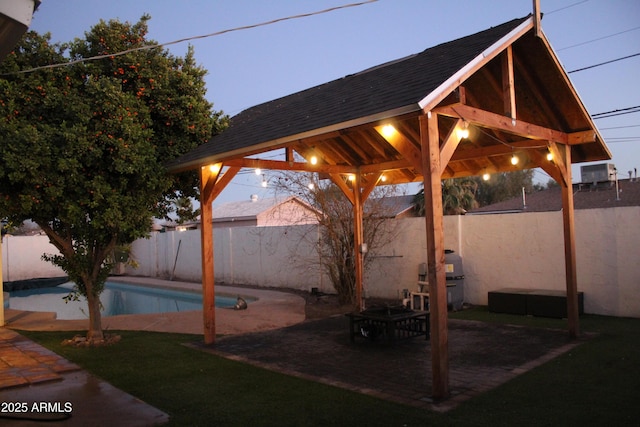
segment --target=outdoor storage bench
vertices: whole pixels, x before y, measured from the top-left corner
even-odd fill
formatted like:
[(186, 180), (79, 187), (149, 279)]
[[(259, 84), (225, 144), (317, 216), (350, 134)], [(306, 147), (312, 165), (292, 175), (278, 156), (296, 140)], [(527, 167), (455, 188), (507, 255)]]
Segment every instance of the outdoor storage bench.
[[(505, 288), (488, 292), (488, 308), (490, 312), (526, 315), (538, 316), (542, 317), (567, 318), (567, 302), (566, 291), (538, 289), (527, 289)], [(583, 314), (584, 308), (584, 296), (583, 292), (578, 292), (578, 302), (579, 314)]]

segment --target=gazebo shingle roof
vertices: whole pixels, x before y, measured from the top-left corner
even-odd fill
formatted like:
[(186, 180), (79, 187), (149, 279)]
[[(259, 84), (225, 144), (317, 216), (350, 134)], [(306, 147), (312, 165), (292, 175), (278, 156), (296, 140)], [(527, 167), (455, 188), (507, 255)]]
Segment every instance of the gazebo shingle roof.
[(237, 151), (266, 142), (290, 138), (294, 136), (344, 123), (374, 117), (378, 120), (388, 112), (388, 116), (397, 115), (398, 109), (406, 113), (420, 110), (419, 102), (441, 84), (498, 40), (524, 22), (528, 17), (513, 20), (469, 36), (435, 46), (413, 55), (370, 68), (360, 72), (255, 106), (243, 111), (231, 119), (229, 128), (202, 145), (168, 165), (170, 169), (186, 169), (199, 159)]

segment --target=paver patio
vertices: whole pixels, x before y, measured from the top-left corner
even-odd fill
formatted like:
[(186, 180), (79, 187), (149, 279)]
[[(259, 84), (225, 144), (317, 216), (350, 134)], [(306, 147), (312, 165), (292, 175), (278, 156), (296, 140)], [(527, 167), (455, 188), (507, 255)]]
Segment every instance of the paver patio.
[(354, 343), (350, 343), (348, 319), (343, 316), (335, 316), (328, 319), (309, 321), (281, 329), (224, 337), (211, 346), (195, 343), (194, 347), (229, 358), (283, 373), (317, 381), (405, 404), (444, 412), (472, 396), (495, 387), (579, 345), (581, 340), (570, 341), (566, 331), (523, 327), (462, 320), (449, 320), (450, 387), (452, 396), (443, 402), (434, 402), (431, 398), (431, 344), (420, 337), (392, 345), (382, 341), (370, 341), (361, 337)]

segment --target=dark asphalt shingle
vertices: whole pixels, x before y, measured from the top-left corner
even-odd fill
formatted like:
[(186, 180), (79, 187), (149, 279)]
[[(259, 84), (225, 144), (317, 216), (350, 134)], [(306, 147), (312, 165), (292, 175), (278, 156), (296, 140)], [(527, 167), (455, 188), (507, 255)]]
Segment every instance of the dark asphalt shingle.
[(360, 72), (268, 102), (247, 109), (232, 118), (228, 129), (215, 136), (208, 142), (168, 164), (171, 170), (193, 161), (257, 145), (266, 142), (346, 122), (405, 107), (419, 109), (418, 103), (477, 56), (528, 18), (528, 17), (513, 20), (469, 36), (435, 46), (417, 54), (376, 66)]

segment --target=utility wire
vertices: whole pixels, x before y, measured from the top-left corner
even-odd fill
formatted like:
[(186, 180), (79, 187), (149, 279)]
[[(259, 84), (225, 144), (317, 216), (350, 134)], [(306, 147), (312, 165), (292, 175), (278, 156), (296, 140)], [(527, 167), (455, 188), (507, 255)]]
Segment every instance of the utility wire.
[(640, 29), (640, 26), (634, 28), (623, 31), (608, 35), (604, 36), (598, 38), (583, 42), (557, 49), (558, 52), (564, 50), (588, 44), (599, 41), (622, 34)]
[(78, 59), (64, 63), (52, 64), (33, 68), (12, 73), (0, 74), (2, 76), (28, 73), (44, 69), (58, 68), (89, 61), (115, 57), (138, 51), (160, 48), (189, 41), (217, 36), (232, 32), (256, 28), (266, 26), (285, 21), (309, 17), (348, 8), (360, 6), (379, 1), (377, 0), (367, 0), (361, 2), (342, 5), (312, 12), (294, 15), (263, 22), (219, 31), (207, 34), (189, 37), (164, 43), (148, 45), (129, 49), (119, 52)]
[(640, 53), (635, 53), (637, 54), (634, 54), (623, 57), (608, 61), (602, 63), (596, 64), (578, 69), (570, 71), (568, 71), (568, 74), (578, 72), (608, 64), (626, 59), (632, 58), (633, 57), (640, 56)]
[(546, 13), (546, 15), (550, 15), (557, 12), (573, 7), (587, 2), (588, 0), (583, 0), (578, 2), (559, 8), (554, 10)]
[(607, 130), (618, 129), (627, 128), (640, 127), (640, 125), (629, 125), (625, 126), (621, 126), (609, 127), (600, 128), (600, 130)]
[(612, 110), (600, 113), (593, 114), (590, 116), (594, 119), (607, 118), (627, 114), (635, 113), (640, 111), (640, 105), (638, 106)]

